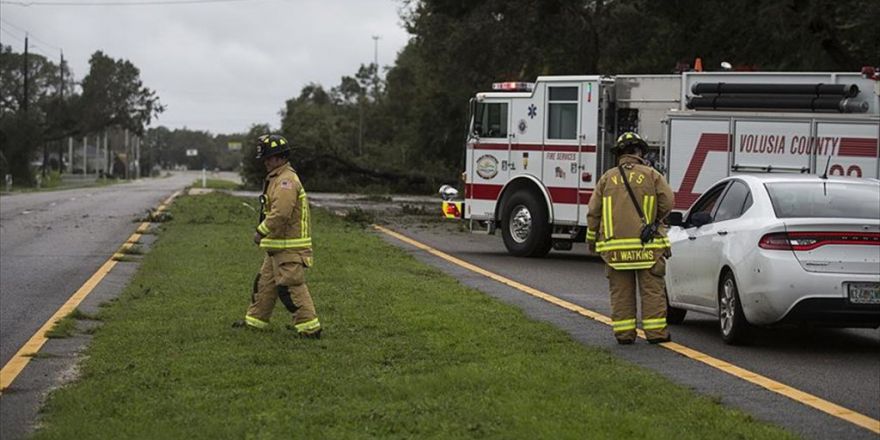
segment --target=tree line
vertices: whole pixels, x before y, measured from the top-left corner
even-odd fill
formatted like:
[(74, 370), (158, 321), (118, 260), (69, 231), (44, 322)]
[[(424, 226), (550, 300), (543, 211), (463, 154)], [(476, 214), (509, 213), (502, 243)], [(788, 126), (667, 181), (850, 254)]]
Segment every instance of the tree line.
[[(462, 170), (468, 99), (499, 81), (533, 81), (538, 75), (561, 75), (670, 73), (687, 68), (699, 56), (707, 70), (716, 70), (723, 60), (742, 70), (851, 71), (880, 62), (880, 46), (876, 42), (876, 25), (880, 20), (880, 3), (851, 0), (664, 0), (483, 0), (396, 0), (410, 39), (391, 66), (363, 65), (334, 85), (308, 84), (283, 103), (279, 129), (294, 145), (292, 161), (310, 190), (368, 189), (402, 191), (430, 191), (442, 182), (454, 182)], [(161, 127), (145, 131), (145, 126), (164, 109), (154, 92), (141, 84), (135, 66), (97, 51), (90, 61), (90, 71), (76, 90), (70, 73), (59, 74), (67, 68), (32, 54), (30, 70), (39, 78), (26, 98), (20, 92), (21, 55), (3, 47), (0, 74), (0, 167), (22, 173), (14, 164), (29, 161), (40, 147), (60, 138), (119, 126), (142, 136), (149, 149), (144, 164), (232, 169), (239, 167), (246, 182), (258, 187), (265, 171), (253, 157), (255, 138), (271, 130), (267, 121), (256, 121), (247, 133), (214, 135), (206, 132)], [(199, 157), (185, 156), (185, 148), (199, 148)], [(229, 141), (244, 143), (241, 151), (228, 149)]]
[[(862, 66), (880, 63), (880, 47), (876, 40), (876, 27), (880, 20), (880, 3), (854, 0), (670, 0), (664, 1), (640, 0), (402, 0), (400, 16), (411, 38), (392, 65), (379, 74), (375, 65), (364, 65), (352, 76), (346, 76), (330, 89), (311, 83), (285, 103), (281, 124), (282, 131), (297, 148), (293, 161), (305, 180), (326, 187), (378, 185), (397, 190), (433, 190), (440, 181), (455, 182), (463, 169), (464, 143), (469, 98), (499, 81), (533, 81), (538, 75), (637, 74), (660, 74), (688, 68), (698, 56), (707, 70), (719, 70), (725, 60), (739, 70), (838, 71), (859, 71)], [(244, 175), (255, 184), (262, 177), (260, 167), (250, 164), (253, 173)]]
[(11, 46), (1, 46), (0, 51), (0, 174), (11, 174), (16, 182), (32, 185), (35, 175), (30, 163), (41, 156), (41, 172), (45, 173), (51, 169), (61, 170), (63, 153), (67, 148), (67, 139), (93, 135), (112, 129), (127, 130), (137, 137), (143, 135), (146, 126), (164, 109), (155, 92), (143, 85), (138, 68), (126, 60), (113, 58), (97, 50), (89, 59), (90, 71), (78, 82), (65, 61), (54, 62), (39, 54), (13, 52)]

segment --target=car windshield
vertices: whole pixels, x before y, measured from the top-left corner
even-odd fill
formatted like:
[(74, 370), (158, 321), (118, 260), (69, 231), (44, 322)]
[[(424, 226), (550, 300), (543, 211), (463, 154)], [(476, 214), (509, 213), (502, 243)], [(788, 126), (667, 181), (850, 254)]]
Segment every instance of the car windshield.
[(835, 217), (876, 219), (880, 218), (880, 185), (863, 183), (816, 182), (786, 182), (782, 183), (765, 183), (777, 218), (810, 217)]

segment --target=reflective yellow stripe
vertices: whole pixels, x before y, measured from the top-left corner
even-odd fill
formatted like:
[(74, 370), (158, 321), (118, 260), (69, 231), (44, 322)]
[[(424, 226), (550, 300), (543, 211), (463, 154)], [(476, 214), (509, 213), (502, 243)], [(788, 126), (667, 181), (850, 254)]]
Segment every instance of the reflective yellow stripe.
[(665, 328), (667, 325), (666, 318), (658, 318), (654, 319), (642, 319), (642, 328), (645, 330), (653, 330)]
[(636, 329), (636, 319), (632, 319), (616, 321), (612, 321), (613, 332), (620, 332), (632, 330)]
[(632, 244), (610, 245), (597, 244), (596, 248), (597, 252), (625, 251), (630, 250), (638, 250), (661, 249), (669, 248), (671, 246), (667, 243), (652, 242), (643, 246), (640, 244)]
[(586, 239), (589, 241), (595, 241), (596, 239), (597, 231), (595, 230), (588, 229), (586, 235)]
[(613, 236), (613, 227), (612, 204), (612, 200), (611, 196), (604, 196), (603, 199), (603, 217), (602, 221), (604, 229), (604, 235), (606, 239)]
[(298, 324), (293, 325), (297, 331), (301, 333), (313, 333), (321, 328), (318, 318), (314, 318), (314, 319)]
[(648, 269), (652, 267), (655, 263), (654, 261), (644, 261), (646, 262), (614, 263), (608, 263), (611, 267), (617, 270), (633, 270)]
[(308, 203), (307, 198), (305, 191), (301, 189), (298, 197), (300, 202), (301, 208), (301, 226), (301, 236), (304, 238), (310, 238), (310, 215)]
[(312, 243), (310, 238), (294, 239), (271, 239), (265, 238), (260, 241), (260, 248), (279, 249), (302, 249), (311, 247)]
[(265, 236), (269, 234), (269, 230), (264, 221), (258, 225), (257, 230), (260, 234)]
[(608, 225), (607, 212), (608, 210), (606, 202), (607, 197), (603, 197), (602, 210), (602, 215), (601, 222), (603, 229), (603, 236), (608, 239)]
[(245, 320), (246, 324), (249, 326), (260, 329), (264, 329), (268, 327), (270, 323), (248, 315), (246, 315)]
[(633, 325), (637, 324), (636, 323), (636, 319), (632, 317), (632, 319), (621, 320), (617, 321), (612, 321), (612, 326), (615, 328), (622, 326)]
[(645, 219), (648, 224), (652, 223), (654, 215), (654, 208), (655, 204), (656, 196), (650, 195), (644, 195), (643, 198), (643, 203), (642, 208), (645, 218)]
[(619, 239), (607, 240), (597, 243), (596, 250), (599, 252), (604, 252), (618, 250), (631, 250), (654, 249), (662, 249), (670, 247), (670, 243), (667, 237), (657, 237), (652, 241), (643, 245), (640, 239)]

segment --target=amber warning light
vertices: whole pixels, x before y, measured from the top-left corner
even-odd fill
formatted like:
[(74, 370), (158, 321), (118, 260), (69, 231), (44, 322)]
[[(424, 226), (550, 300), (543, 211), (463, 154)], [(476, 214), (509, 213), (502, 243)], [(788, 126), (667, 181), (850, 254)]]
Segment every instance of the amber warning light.
[(442, 204), (442, 208), (445, 218), (452, 219), (461, 219), (462, 217), (463, 203), (461, 202), (444, 201)]
[(518, 92), (531, 92), (534, 87), (534, 83), (524, 82), (500, 82), (498, 83), (493, 83), (492, 87), (493, 91)]

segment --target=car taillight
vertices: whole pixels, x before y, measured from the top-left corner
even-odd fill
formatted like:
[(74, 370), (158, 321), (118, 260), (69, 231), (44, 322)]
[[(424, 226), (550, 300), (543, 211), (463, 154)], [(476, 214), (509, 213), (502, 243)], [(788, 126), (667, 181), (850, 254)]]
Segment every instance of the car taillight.
[(792, 248), (786, 233), (770, 233), (772, 234), (767, 234), (762, 237), (759, 242), (759, 247), (763, 249), (774, 250), (791, 250)]
[(880, 246), (880, 233), (856, 232), (795, 232), (783, 233), (773, 233), (765, 235), (759, 240), (759, 247), (771, 250), (783, 250), (806, 251), (812, 250), (825, 245), (871, 245)]

